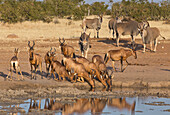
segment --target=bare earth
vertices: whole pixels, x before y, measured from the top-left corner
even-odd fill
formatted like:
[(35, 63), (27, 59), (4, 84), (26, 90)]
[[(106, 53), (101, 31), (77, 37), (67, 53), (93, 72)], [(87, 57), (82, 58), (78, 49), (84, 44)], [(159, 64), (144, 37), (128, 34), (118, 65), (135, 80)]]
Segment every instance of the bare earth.
[[(54, 24), (52, 23), (48, 24), (40, 22), (26, 22), (19, 24), (1, 24), (0, 29), (0, 38), (1, 42), (0, 47), (0, 100), (10, 101), (12, 100), (7, 100), (7, 97), (18, 96), (23, 95), (21, 96), (27, 95), (27, 99), (31, 93), (30, 97), (31, 96), (45, 96), (56, 95), (58, 94), (63, 95), (67, 94), (74, 95), (84, 94), (93, 95), (104, 94), (100, 92), (105, 90), (105, 89), (98, 92), (91, 92), (79, 90), (86, 87), (89, 88), (89, 85), (86, 83), (71, 83), (67, 81), (61, 82), (52, 80), (45, 79), (40, 79), (40, 73), (37, 74), (39, 80), (30, 80), (30, 67), (28, 59), (28, 40), (35, 40), (35, 52), (41, 54), (43, 58), (46, 52), (52, 47), (54, 47), (57, 49), (58, 59), (60, 62), (63, 57), (60, 52), (58, 38), (63, 37), (67, 39), (66, 43), (73, 46), (76, 51), (76, 55), (80, 55), (80, 52), (78, 43), (78, 39), (82, 31), (80, 25), (82, 21), (72, 21), (64, 19), (59, 19), (60, 24)], [(170, 31), (170, 26), (162, 24), (164, 22), (150, 22), (150, 25), (158, 27), (160, 29), (161, 33), (167, 40), (163, 40), (160, 38), (157, 49), (157, 53), (153, 53), (149, 52), (150, 46), (146, 52), (147, 53), (142, 53), (142, 42), (139, 35), (136, 41), (138, 45), (137, 54), (138, 58), (134, 60), (134, 57), (129, 57), (128, 61), (130, 64), (124, 72), (120, 72), (120, 62), (116, 62), (116, 67), (119, 72), (114, 72), (114, 78), (112, 84), (112, 88), (116, 87), (123, 88), (121, 87), (140, 88), (170, 88), (170, 51), (169, 53), (170, 45), (170, 36), (169, 29)], [(119, 49), (115, 45), (115, 41), (107, 39), (109, 36), (107, 24), (108, 24), (108, 16), (105, 16), (101, 31), (100, 32), (100, 38), (98, 39), (93, 38), (93, 30), (88, 30), (88, 32), (91, 32), (91, 37), (90, 42), (92, 46), (88, 54), (88, 59), (91, 60), (92, 56), (96, 54), (100, 55), (103, 57), (108, 50), (115, 49)], [(8, 75), (9, 71), (9, 61), (13, 55), (14, 48), (19, 48), (20, 52), (19, 57), (21, 68), (25, 81), (4, 81), (4, 78)], [(136, 90), (130, 89), (127, 91), (131, 92), (127, 94), (126, 89), (120, 90), (125, 92), (125, 93), (120, 92), (115, 94), (115, 92), (113, 92), (118, 90), (113, 88), (111, 92), (104, 93), (107, 95), (149, 95), (166, 96), (170, 97), (170, 91), (166, 89), (159, 90), (155, 89), (146, 90), (142, 93), (143, 90)], [(120, 41), (120, 48), (125, 47), (129, 47), (128, 44), (130, 44), (130, 36), (124, 36)], [(111, 61), (107, 64), (108, 70), (112, 71)], [(45, 76), (45, 65), (43, 60), (43, 76)], [(100, 83), (96, 81), (96, 87), (103, 87)], [(14, 78), (17, 78), (16, 74), (13, 72)], [(133, 92), (135, 91), (140, 91), (137, 93)], [(73, 92), (68, 92), (71, 90)], [(75, 87), (79, 87), (78, 89)]]

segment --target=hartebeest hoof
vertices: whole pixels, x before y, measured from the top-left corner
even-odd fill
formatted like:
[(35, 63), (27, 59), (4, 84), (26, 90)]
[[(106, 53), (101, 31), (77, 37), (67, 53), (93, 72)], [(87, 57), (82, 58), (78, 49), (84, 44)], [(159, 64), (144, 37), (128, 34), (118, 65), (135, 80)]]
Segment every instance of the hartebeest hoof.
[(71, 83), (76, 83), (76, 80), (72, 80)]
[(54, 79), (56, 81), (60, 81), (58, 79)]

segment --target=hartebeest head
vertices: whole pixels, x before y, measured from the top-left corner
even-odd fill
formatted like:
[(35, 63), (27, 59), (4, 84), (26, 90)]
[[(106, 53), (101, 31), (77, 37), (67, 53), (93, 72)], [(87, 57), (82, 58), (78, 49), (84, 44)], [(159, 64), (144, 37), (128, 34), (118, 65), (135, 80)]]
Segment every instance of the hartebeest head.
[(15, 47), (14, 54), (17, 58), (18, 56), (18, 54), (19, 50), (18, 52), (19, 48), (16, 49)]
[(33, 59), (34, 47), (35, 43), (33, 40), (33, 44), (34, 45), (30, 46), (30, 41), (28, 41), (28, 45), (30, 49), (29, 48), (30, 60), (34, 60)]
[(50, 63), (53, 59), (53, 57), (54, 57), (56, 53), (56, 49), (54, 47), (54, 51), (52, 51), (52, 47), (49, 54)]
[(62, 40), (60, 37), (59, 39), (60, 47), (64, 46), (65, 45), (65, 41), (63, 37)]

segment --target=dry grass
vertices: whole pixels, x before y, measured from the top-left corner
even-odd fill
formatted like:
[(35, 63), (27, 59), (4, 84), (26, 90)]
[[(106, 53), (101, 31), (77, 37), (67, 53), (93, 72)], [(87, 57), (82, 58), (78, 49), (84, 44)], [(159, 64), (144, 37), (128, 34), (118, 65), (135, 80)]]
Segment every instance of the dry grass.
[[(58, 19), (59, 23), (56, 24), (52, 23), (46, 24), (48, 23), (38, 22), (26, 22), (14, 24), (1, 24), (0, 29), (0, 39), (2, 40), (6, 40), (7, 36), (10, 34), (14, 34), (20, 37), (15, 40), (36, 40), (51, 39), (55, 39), (60, 37), (69, 38), (76, 38), (80, 37), (82, 31), (81, 26), (82, 21), (71, 21), (67, 19)], [(163, 21), (150, 21), (150, 25), (153, 27), (158, 27), (160, 30), (162, 35), (165, 36), (166, 39), (170, 39), (170, 34), (169, 29), (170, 31), (170, 26), (167, 24), (163, 24), (162, 25)], [(99, 35), (101, 38), (105, 38), (110, 36), (109, 34), (108, 23), (109, 19), (110, 21), (110, 16), (104, 16), (102, 25), (102, 29), (100, 31)], [(91, 32), (91, 37), (95, 36), (93, 30), (87, 30), (87, 33)], [(87, 18), (92, 18), (97, 16), (91, 16)], [(137, 36), (137, 38), (140, 38), (140, 36)], [(124, 36), (127, 37), (131, 37), (129, 36)], [(8, 40), (11, 40), (9, 37)], [(12, 40), (14, 40), (13, 38)]]

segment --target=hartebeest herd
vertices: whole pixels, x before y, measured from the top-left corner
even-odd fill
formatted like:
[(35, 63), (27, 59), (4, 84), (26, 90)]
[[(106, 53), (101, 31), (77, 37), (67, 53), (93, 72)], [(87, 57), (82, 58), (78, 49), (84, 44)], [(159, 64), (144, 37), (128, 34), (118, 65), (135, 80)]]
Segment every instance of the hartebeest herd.
[[(59, 38), (59, 46), (63, 55), (62, 61), (58, 61), (58, 56), (55, 48), (52, 48), (46, 53), (44, 58), (46, 66), (46, 78), (50, 79), (53, 74), (55, 80), (59, 81), (63, 80), (67, 80), (71, 82), (82, 82), (87, 81), (92, 88), (96, 87), (95, 86), (95, 80), (101, 82), (104, 87), (111, 87), (112, 83), (113, 75), (113, 70), (109, 76), (106, 65), (111, 58), (114, 71), (117, 71), (114, 65), (115, 61), (119, 61), (120, 59), (121, 65), (121, 71), (124, 71), (128, 65), (127, 59), (129, 56), (133, 56), (137, 59), (135, 40), (134, 36), (141, 34), (142, 39), (144, 48), (143, 51), (144, 53), (145, 51), (146, 44), (150, 43), (152, 52), (152, 42), (154, 42), (154, 52), (156, 51), (157, 41), (157, 37), (161, 34), (157, 27), (151, 27), (147, 21), (140, 23), (136, 21), (130, 20), (123, 21), (123, 19), (119, 17), (110, 20), (108, 24), (110, 31), (113, 30), (113, 37), (116, 32), (116, 46), (120, 47), (119, 46), (119, 39), (121, 35), (130, 35), (132, 38), (131, 44), (133, 48), (126, 48), (114, 49), (106, 52), (104, 59), (99, 55), (94, 55), (91, 60), (87, 59), (88, 50), (91, 48), (90, 41), (89, 43), (90, 34), (86, 34), (86, 29), (92, 29), (97, 30), (97, 38), (99, 38), (99, 31), (101, 28), (102, 21), (102, 17), (100, 14), (99, 18), (91, 19), (83, 19), (82, 28), (85, 31), (81, 35), (79, 41), (80, 50), (82, 55), (81, 56), (75, 55), (75, 50), (73, 46), (67, 45), (64, 38)], [(43, 59), (41, 55), (35, 53), (34, 50), (35, 43), (33, 40), (32, 46), (30, 41), (28, 41), (29, 53), (29, 60), (31, 68), (31, 79), (37, 79), (36, 76), (37, 68), (40, 67), (41, 77), (43, 80), (42, 69), (42, 65)], [(24, 79), (22, 73), (20, 69), (18, 58), (18, 49), (15, 48), (14, 55), (10, 61), (10, 71), (7, 77), (8, 79), (10, 72), (12, 81), (12, 73), (13, 69), (16, 70), (16, 73), (20, 72), (22, 79)], [(123, 61), (126, 61), (126, 65), (123, 69)], [(35, 71), (33, 76), (33, 66)], [(59, 76), (57, 78), (55, 73)], [(50, 69), (50, 75), (48, 74)]]

